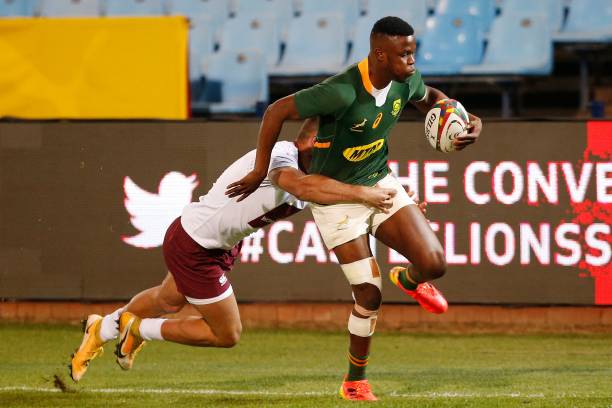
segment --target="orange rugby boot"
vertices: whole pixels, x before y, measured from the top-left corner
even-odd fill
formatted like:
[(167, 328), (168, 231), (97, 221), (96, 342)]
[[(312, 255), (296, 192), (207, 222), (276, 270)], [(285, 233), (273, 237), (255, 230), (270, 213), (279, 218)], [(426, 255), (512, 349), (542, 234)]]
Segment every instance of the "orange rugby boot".
[(427, 311), (436, 314), (440, 314), (446, 312), (448, 308), (448, 303), (440, 291), (428, 282), (420, 283), (415, 290), (409, 290), (403, 287), (398, 277), (399, 273), (403, 272), (407, 268), (396, 266), (389, 273), (389, 277), (392, 283), (414, 299)]
[(78, 382), (85, 374), (89, 366), (90, 362), (98, 356), (103, 354), (103, 347), (105, 342), (100, 339), (100, 328), (103, 317), (97, 314), (93, 314), (88, 316), (87, 320), (83, 322), (83, 339), (80, 345), (71, 356), (71, 360), (69, 365), (70, 375), (74, 382)]
[(119, 329), (120, 333), (119, 338), (119, 342), (117, 343), (115, 353), (116, 357), (116, 361), (123, 370), (129, 370), (132, 368), (135, 357), (145, 344), (145, 340), (140, 336), (139, 329), (141, 319), (135, 315), (129, 312), (125, 312), (120, 315), (119, 322)]
[(354, 381), (348, 381), (345, 376), (344, 380), (340, 388), (339, 393), (342, 398), (346, 400), (363, 401), (378, 401), (377, 397), (372, 393), (370, 384), (369, 384), (367, 379)]

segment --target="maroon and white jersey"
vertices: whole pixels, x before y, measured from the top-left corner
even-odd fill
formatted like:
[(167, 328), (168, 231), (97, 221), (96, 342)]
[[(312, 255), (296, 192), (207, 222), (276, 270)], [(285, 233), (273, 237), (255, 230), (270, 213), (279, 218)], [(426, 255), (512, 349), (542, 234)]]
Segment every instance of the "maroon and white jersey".
[[(280, 219), (296, 213), (305, 207), (305, 203), (283, 190), (273, 185), (267, 177), (263, 181), (258, 189), (241, 202), (237, 202), (237, 198), (229, 198), (225, 193), (227, 186), (233, 182), (242, 178), (254, 168), (256, 151), (252, 150), (237, 160), (226, 169), (216, 181), (206, 195), (200, 197), (199, 201), (187, 205), (182, 212), (181, 221), (184, 230), (199, 244), (208, 249), (219, 248), (229, 250), (244, 238), (256, 230)], [(268, 172), (278, 167), (293, 167), (298, 169), (298, 150), (293, 142), (282, 141), (276, 143), (272, 151)]]

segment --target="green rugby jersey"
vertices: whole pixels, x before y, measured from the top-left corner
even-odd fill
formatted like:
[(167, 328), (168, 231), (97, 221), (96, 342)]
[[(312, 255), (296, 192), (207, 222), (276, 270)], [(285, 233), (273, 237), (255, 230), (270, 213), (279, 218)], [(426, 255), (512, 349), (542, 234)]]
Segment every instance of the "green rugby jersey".
[(425, 97), (426, 88), (418, 70), (403, 83), (393, 81), (384, 102), (381, 106), (377, 106), (373, 94), (374, 88), (369, 78), (368, 69), (368, 62), (367, 58), (356, 64), (351, 66), (344, 71), (316, 85), (298, 92), (294, 95), (297, 109), (301, 118), (320, 116), (320, 125), (313, 151), (313, 158), (309, 172), (324, 175), (346, 183), (372, 186), (388, 174), (388, 152), (387, 141), (389, 133), (397, 121), (403, 108), (407, 102), (420, 100)]

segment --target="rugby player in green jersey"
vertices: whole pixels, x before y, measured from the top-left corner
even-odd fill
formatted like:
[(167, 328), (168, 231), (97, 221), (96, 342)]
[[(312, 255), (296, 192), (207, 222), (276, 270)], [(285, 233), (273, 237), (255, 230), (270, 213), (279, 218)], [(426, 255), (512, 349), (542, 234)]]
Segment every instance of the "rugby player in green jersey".
[[(371, 32), (369, 55), (360, 62), (314, 86), (278, 100), (267, 109), (260, 128), (254, 169), (240, 180), (229, 185), (225, 194), (242, 200), (254, 191), (266, 176), (271, 152), (285, 120), (313, 117), (320, 117), (320, 123), (309, 173), (321, 174), (346, 183), (392, 188), (397, 191), (392, 208), (386, 213), (358, 204), (310, 205), (315, 221), (328, 248), (333, 249), (351, 286), (355, 303), (348, 322), (350, 336), (349, 369), (340, 389), (342, 398), (353, 400), (376, 400), (365, 375), (371, 340), (382, 298), (380, 272), (369, 246), (368, 234), (373, 234), (377, 239), (406, 257), (412, 263), (408, 268), (396, 267), (390, 273), (390, 280), (431, 313), (444, 313), (448, 304), (442, 295), (429, 281), (439, 278), (445, 273), (446, 263), (442, 246), (417, 207), (388, 169), (388, 136), (408, 101), (424, 114), (428, 112), (438, 100), (448, 97), (440, 91), (425, 85), (415, 65), (416, 42), (413, 27), (398, 17), (385, 17), (376, 22)], [(459, 151), (476, 141), (482, 129), (481, 119), (469, 113), (469, 134), (457, 137), (453, 143)]]

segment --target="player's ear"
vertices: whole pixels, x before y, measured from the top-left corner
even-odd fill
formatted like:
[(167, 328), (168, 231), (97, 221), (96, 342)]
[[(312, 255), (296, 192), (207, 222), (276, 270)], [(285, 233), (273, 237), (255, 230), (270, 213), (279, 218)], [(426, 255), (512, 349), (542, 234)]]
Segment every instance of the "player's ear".
[(384, 51), (380, 48), (375, 48), (374, 50), (374, 54), (377, 60), (378, 61), (384, 63), (386, 60), (386, 55)]

